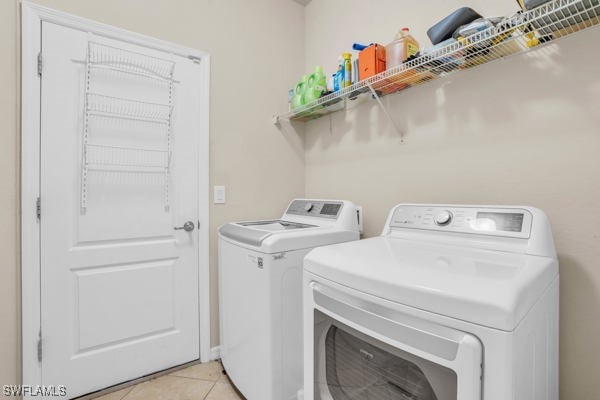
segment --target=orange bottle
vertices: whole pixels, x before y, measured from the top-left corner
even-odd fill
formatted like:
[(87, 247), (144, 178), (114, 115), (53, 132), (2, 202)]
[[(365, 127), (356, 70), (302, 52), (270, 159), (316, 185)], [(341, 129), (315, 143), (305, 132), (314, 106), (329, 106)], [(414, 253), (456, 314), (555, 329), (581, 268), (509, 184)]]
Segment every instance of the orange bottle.
[(388, 69), (400, 65), (408, 59), (416, 55), (419, 51), (419, 44), (410, 34), (408, 28), (402, 28), (398, 33), (393, 41), (386, 46), (386, 68)]

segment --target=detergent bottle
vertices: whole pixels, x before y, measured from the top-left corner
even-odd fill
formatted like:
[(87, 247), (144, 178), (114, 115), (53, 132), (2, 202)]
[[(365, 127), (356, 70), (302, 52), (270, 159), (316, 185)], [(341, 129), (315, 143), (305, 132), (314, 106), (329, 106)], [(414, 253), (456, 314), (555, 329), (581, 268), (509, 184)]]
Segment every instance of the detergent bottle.
[(305, 103), (307, 104), (316, 100), (321, 97), (322, 93), (326, 91), (326, 77), (321, 66), (317, 66), (314, 73), (309, 76), (308, 81), (307, 87), (305, 93)]
[(305, 74), (297, 84), (294, 90), (294, 95), (292, 98), (292, 110), (301, 107), (305, 105), (305, 94), (308, 84), (308, 76)]
[(312, 80), (312, 84), (316, 87), (321, 89), (322, 91), (326, 90), (326, 77), (321, 66), (316, 66), (315, 68), (315, 72), (309, 77), (309, 81), (310, 81)]

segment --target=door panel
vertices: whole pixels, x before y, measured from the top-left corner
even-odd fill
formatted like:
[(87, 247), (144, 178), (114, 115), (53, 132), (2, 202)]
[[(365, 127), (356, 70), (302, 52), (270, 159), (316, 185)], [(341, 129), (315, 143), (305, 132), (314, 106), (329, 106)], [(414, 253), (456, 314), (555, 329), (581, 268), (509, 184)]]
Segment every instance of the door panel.
[[(90, 268), (75, 274), (77, 280), (75, 289), (78, 294), (79, 352), (113, 343), (122, 343), (142, 337), (175, 330), (174, 306), (174, 259), (156, 262), (142, 262), (131, 265), (118, 265)], [(128, 293), (125, 299), (116, 296), (104, 297), (105, 293)], [(102, 303), (97, 301), (103, 297)], [(144, 281), (143, 285), (136, 284)], [(111, 329), (105, 328), (112, 325)]]
[[(199, 358), (198, 271), (198, 235), (196, 229), (191, 232), (172, 229), (188, 221), (198, 222), (198, 199), (199, 165), (198, 148), (200, 76), (198, 65), (188, 59), (44, 22), (42, 26), (42, 51), (43, 55), (41, 137), (41, 194), (43, 209), (41, 224), (41, 296), (43, 349), (42, 378), (44, 384), (65, 384), (70, 398)], [(140, 74), (122, 73), (117, 63), (129, 54), (138, 61), (174, 64), (174, 84)], [(92, 41), (116, 58), (108, 66), (88, 71), (85, 61)], [(85, 108), (99, 110), (95, 113), (85, 112)], [(86, 174), (84, 164), (90, 167)]]

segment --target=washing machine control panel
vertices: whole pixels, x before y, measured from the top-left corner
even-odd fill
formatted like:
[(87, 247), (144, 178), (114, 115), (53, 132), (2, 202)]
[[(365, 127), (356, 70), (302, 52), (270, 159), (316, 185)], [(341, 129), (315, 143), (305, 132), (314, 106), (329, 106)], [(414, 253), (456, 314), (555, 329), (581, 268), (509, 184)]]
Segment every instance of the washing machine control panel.
[(331, 201), (309, 200), (294, 200), (287, 209), (286, 214), (332, 219), (337, 219), (343, 206), (343, 202)]
[(519, 208), (466, 207), (445, 206), (398, 205), (395, 209), (390, 224), (390, 228), (401, 228), (430, 230), (448, 232), (478, 234), (522, 238), (529, 238), (531, 229), (532, 217), (531, 213), (527, 210)]

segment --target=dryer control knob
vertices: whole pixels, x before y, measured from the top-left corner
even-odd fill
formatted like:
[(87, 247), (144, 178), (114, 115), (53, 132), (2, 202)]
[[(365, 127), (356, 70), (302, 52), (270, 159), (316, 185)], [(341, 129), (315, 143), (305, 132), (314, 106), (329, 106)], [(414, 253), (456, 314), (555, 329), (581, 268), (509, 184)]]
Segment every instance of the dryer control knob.
[(309, 202), (308, 204), (307, 202), (304, 208), (306, 212), (310, 212), (313, 208), (314, 206), (313, 204)]
[(435, 223), (439, 226), (443, 226), (447, 225), (451, 222), (452, 218), (452, 214), (449, 210), (445, 210), (436, 214), (434, 218)]

